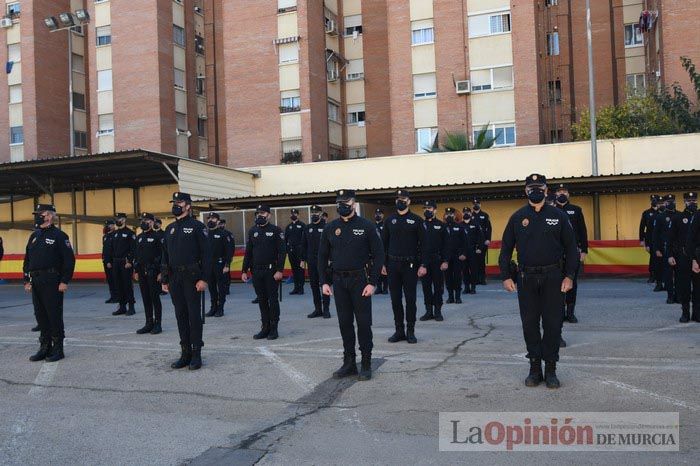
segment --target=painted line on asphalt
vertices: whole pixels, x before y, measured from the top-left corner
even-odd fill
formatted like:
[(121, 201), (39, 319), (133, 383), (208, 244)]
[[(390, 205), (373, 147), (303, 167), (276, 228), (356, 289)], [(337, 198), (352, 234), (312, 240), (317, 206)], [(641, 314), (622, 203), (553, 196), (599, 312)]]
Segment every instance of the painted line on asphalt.
[(624, 391), (628, 391), (632, 393), (639, 394), (680, 407), (696, 412), (700, 410), (700, 406), (693, 403), (658, 394), (654, 392), (636, 387), (622, 382), (606, 379), (601, 379), (600, 382), (605, 385), (609, 385)]
[(314, 343), (324, 342), (329, 341), (340, 340), (341, 338), (339, 335), (338, 337), (326, 338), (317, 339), (301, 341), (296, 341), (287, 343), (277, 344), (268, 345), (268, 347), (280, 348), (282, 347)]
[(300, 387), (306, 391), (311, 391), (315, 386), (311, 380), (307, 376), (300, 372), (292, 366), (285, 362), (276, 354), (268, 348), (264, 346), (256, 347), (256, 350), (274, 364)]
[(43, 363), (28, 393), (29, 396), (37, 398), (42, 396), (46, 390), (46, 386), (49, 386), (52, 382), (55, 376), (58, 366), (58, 362), (53, 363)]

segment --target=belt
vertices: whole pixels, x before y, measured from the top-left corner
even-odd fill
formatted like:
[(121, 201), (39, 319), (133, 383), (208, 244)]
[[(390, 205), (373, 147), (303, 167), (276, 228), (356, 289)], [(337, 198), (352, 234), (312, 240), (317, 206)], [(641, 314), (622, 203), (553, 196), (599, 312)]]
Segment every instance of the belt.
[(366, 271), (363, 269), (359, 269), (357, 270), (341, 271), (337, 270), (333, 270), (333, 274), (335, 275), (342, 276), (348, 276), (365, 275)]
[(408, 262), (414, 262), (417, 260), (416, 256), (396, 256), (388, 255), (389, 260)]
[(530, 274), (542, 274), (550, 271), (557, 270), (561, 270), (560, 264), (556, 263), (552, 264), (543, 266), (532, 266), (534, 267), (523, 266), (521, 269), (523, 273)]
[(29, 273), (30, 277), (42, 275), (43, 274), (56, 273), (60, 272), (55, 268), (49, 268), (47, 269), (43, 269), (31, 271)]
[(271, 270), (274, 268), (272, 264), (269, 264), (265, 265), (255, 265), (252, 267), (254, 271), (255, 270)]
[(188, 264), (190, 265), (173, 266), (171, 267), (173, 271), (179, 272), (183, 272), (192, 270), (199, 267), (199, 265), (197, 264)]

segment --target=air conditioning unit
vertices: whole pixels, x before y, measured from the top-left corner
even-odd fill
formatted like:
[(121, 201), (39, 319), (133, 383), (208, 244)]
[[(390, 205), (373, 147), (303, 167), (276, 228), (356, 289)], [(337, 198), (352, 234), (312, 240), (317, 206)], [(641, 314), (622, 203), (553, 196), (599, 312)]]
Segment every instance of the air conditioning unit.
[(456, 87), (456, 93), (459, 94), (469, 94), (471, 91), (471, 87), (470, 80), (464, 80), (460, 81), (456, 81), (455, 85)]
[(339, 72), (336, 70), (331, 70), (327, 72), (327, 78), (328, 82), (334, 82), (338, 80), (339, 76)]
[(331, 19), (326, 22), (325, 32), (332, 35), (336, 33), (337, 32), (336, 21)]
[(11, 18), (3, 18), (1, 19), (0, 20), (0, 27), (3, 28), (8, 28), (12, 27), (13, 23), (13, 22)]

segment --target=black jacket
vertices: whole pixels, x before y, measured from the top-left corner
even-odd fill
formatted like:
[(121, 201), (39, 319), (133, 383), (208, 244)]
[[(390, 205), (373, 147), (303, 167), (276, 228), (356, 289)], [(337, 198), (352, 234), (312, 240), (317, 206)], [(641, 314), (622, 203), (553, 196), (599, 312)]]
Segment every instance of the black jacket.
[(24, 278), (25, 283), (30, 281), (30, 272), (51, 269), (55, 269), (60, 275), (60, 282), (68, 284), (72, 278), (75, 266), (75, 258), (73, 250), (67, 235), (55, 226), (51, 225), (48, 227), (35, 230), (30, 236), (27, 244), (23, 266)]

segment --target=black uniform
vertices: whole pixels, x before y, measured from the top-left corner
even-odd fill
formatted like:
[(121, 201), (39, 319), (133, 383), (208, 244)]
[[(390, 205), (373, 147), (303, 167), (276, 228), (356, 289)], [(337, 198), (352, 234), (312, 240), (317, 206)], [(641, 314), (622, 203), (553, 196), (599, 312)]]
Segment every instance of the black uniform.
[(649, 273), (650, 279), (660, 283), (661, 279), (657, 279), (658, 275), (654, 267), (654, 252), (652, 247), (653, 223), (657, 210), (651, 207), (642, 212), (639, 227), (639, 241), (645, 243), (645, 245), (649, 250)]
[(447, 226), (440, 220), (434, 218), (432, 219), (423, 221), (423, 226), (425, 230), (425, 239), (426, 243), (424, 247), (425, 251), (427, 274), (421, 278), (425, 308), (428, 313), (432, 314), (434, 309), (439, 314), (443, 304), (444, 282), (444, 276), (441, 266), (443, 262), (449, 262), (449, 257), (447, 231)]
[[(544, 205), (538, 213), (530, 204), (513, 213), (507, 223), (503, 234), (499, 264), (502, 281), (511, 278), (510, 265), (513, 249), (517, 246), (517, 259), (520, 270), (518, 280), (518, 297), (523, 330), (529, 358), (551, 362), (558, 361), (562, 319), (561, 308), (564, 296), (561, 292), (562, 278), (566, 276), (573, 280), (579, 261), (575, 236), (567, 215), (555, 207)], [(544, 334), (540, 335), (540, 319)]]
[(65, 335), (63, 317), (63, 293), (58, 291), (59, 283), (68, 284), (72, 278), (75, 266), (75, 257), (68, 236), (54, 225), (48, 227), (35, 230), (30, 236), (27, 244), (23, 266), (24, 278), (25, 283), (31, 282), (32, 290), (32, 300), (36, 318), (40, 331), (40, 341), (48, 343), (51, 339), (55, 344), (62, 343)]
[[(370, 357), (373, 346), (371, 329), (372, 319), (371, 297), (363, 297), (362, 292), (368, 284), (376, 286), (381, 270), (384, 265), (384, 252), (379, 234), (374, 223), (355, 214), (347, 221), (341, 218), (332, 221), (325, 227), (321, 236), (318, 257), (318, 265), (321, 283), (333, 286), (340, 331), (346, 357), (351, 356), (354, 363), (356, 341), (354, 321), (357, 325), (357, 335), (359, 342), (359, 347), (364, 359)], [(333, 265), (333, 277), (329, 276), (324, 266), (330, 260)]]
[(263, 331), (268, 331), (277, 326), (280, 318), (278, 283), (274, 278), (275, 272), (283, 272), (286, 254), (284, 235), (280, 228), (275, 225), (269, 223), (263, 226), (253, 226), (249, 231), (242, 268), (242, 272), (252, 271), (253, 285), (258, 299)]
[(162, 283), (168, 285), (175, 311), (180, 339), (181, 347), (186, 348), (192, 347), (195, 351), (203, 346), (202, 306), (201, 302), (202, 296), (196, 289), (196, 283), (200, 280), (206, 281), (206, 273), (211, 267), (211, 254), (209, 250), (208, 232), (204, 224), (189, 215), (168, 225), (164, 231), (161, 272)]
[[(700, 264), (700, 213), (696, 212), (693, 216), (690, 225), (689, 232), (687, 238), (686, 253), (689, 257), (692, 265), (692, 261), (694, 260)], [(700, 273), (696, 273), (691, 271), (691, 283), (692, 285), (691, 300), (693, 304), (693, 310), (692, 319), (697, 322), (700, 322)]]
[(409, 211), (403, 215), (396, 213), (389, 216), (385, 221), (385, 228), (382, 235), (383, 244), (386, 254), (386, 266), (395, 324), (398, 332), (403, 333), (404, 323), (404, 308), (402, 299), (404, 295), (406, 300), (405, 315), (407, 327), (413, 331), (416, 320), (416, 290), (418, 278), (417, 273), (419, 267), (425, 266), (427, 259), (425, 254), (427, 249), (426, 236), (422, 218)]
[[(304, 262), (306, 262), (308, 268), (310, 285), (313, 297), (314, 307), (314, 313), (328, 315), (330, 302), (330, 296), (322, 295), (321, 290), (320, 275), (318, 265), (318, 255), (322, 232), (326, 225), (325, 221), (321, 220), (317, 223), (311, 223), (307, 225), (304, 236), (304, 240), (302, 244), (301, 257)], [(327, 263), (325, 268), (329, 268)]]
[[(388, 276), (380, 274), (377, 284), (377, 289), (375, 294), (388, 294)], [(383, 234), (384, 228), (384, 221), (379, 222), (375, 221), (375, 226), (381, 238)]]
[(110, 231), (102, 235), (102, 257), (103, 267), (110, 294), (109, 302), (118, 302), (118, 292), (116, 288), (114, 273), (114, 267), (107, 267), (110, 249), (112, 244), (113, 236), (112, 232)]
[(462, 222), (462, 228), (468, 239), (467, 259), (462, 262), (463, 267), (462, 274), (465, 292), (472, 294), (476, 293), (476, 285), (480, 283), (480, 274), (479, 269), (480, 265), (483, 261), (483, 257), (486, 252), (484, 242), (486, 237), (479, 223), (475, 222), (473, 216), (470, 222)]
[(223, 315), (226, 298), (227, 283), (226, 274), (223, 269), (230, 266), (234, 251), (234, 244), (232, 235), (228, 235), (224, 230), (218, 228), (208, 231), (209, 236), (211, 257), (211, 269), (207, 271), (207, 280), (211, 304), (211, 314), (219, 316)]
[[(472, 256), (469, 246), (469, 237), (464, 233), (463, 224), (453, 221), (446, 224), (449, 263), (448, 270), (445, 272), (446, 284), (448, 292), (448, 302), (453, 303), (455, 299), (460, 297), (462, 286), (462, 271), (468, 258)], [(465, 257), (465, 260), (461, 260), (460, 257)]]
[(690, 310), (690, 304), (692, 301), (693, 307), (693, 318), (697, 319), (700, 311), (700, 274), (692, 273), (692, 252), (689, 248), (689, 240), (691, 229), (691, 221), (696, 217), (693, 212), (686, 209), (682, 212), (676, 212), (671, 218), (669, 236), (669, 256), (675, 258), (676, 264), (673, 268), (676, 276), (676, 289), (677, 297), (681, 304), (683, 315), (689, 318)]
[[(574, 231), (576, 241), (579, 252), (588, 254), (588, 243), (587, 230), (582, 210), (579, 206), (567, 202), (563, 205), (557, 204), (556, 206), (562, 210), (568, 217)], [(579, 259), (579, 266), (576, 271), (573, 280), (573, 286), (571, 290), (566, 293), (565, 302), (566, 307), (571, 308), (567, 315), (573, 315), (573, 309), (576, 303), (577, 289), (577, 278), (582, 264)]]
[(148, 230), (138, 235), (136, 239), (136, 244), (134, 258), (134, 270), (139, 276), (139, 286), (143, 302), (147, 325), (152, 324), (161, 324), (162, 318), (162, 304), (160, 299), (161, 285), (157, 278), (160, 273), (162, 258), (162, 245), (161, 234), (152, 230)]
[[(664, 288), (667, 293), (667, 302), (672, 303), (676, 301), (675, 285), (675, 269), (668, 264), (669, 252), (669, 238), (671, 218), (676, 213), (675, 210), (671, 211), (666, 209), (658, 212), (654, 220), (654, 225), (652, 243), (656, 261), (657, 261), (657, 266), (661, 272), (661, 276)], [(656, 256), (656, 252), (661, 252), (661, 257)]]
[(127, 304), (133, 309), (134, 300), (132, 274), (134, 269), (125, 267), (127, 263), (133, 264), (133, 260), (136, 241), (136, 235), (129, 227), (123, 227), (112, 233), (112, 240), (108, 255), (108, 261), (112, 265), (119, 302), (119, 311), (125, 311)]
[(489, 215), (485, 212), (481, 210), (474, 210), (473, 213), (472, 221), (480, 227), (483, 234), (483, 240), (475, 247), (483, 252), (476, 255), (477, 265), (477, 284), (486, 284), (486, 265), (488, 257), (488, 245), (485, 244), (485, 241), (491, 241), (492, 235), (492, 226)]
[(306, 226), (302, 221), (298, 220), (289, 224), (285, 229), (286, 247), (293, 274), (294, 288), (293, 293), (303, 294), (305, 275), (304, 269), (300, 265), (302, 254), (303, 240)]
[[(235, 254), (235, 238), (232, 232), (223, 227), (221, 227), (222, 232), (229, 237), (232, 245), (232, 254), (231, 259), (232, 261)], [(225, 290), (226, 288), (225, 294), (228, 295), (230, 294), (231, 277), (231, 273), (230, 271), (224, 275), (225, 283)], [(231, 264), (229, 261), (228, 267), (231, 268)]]

